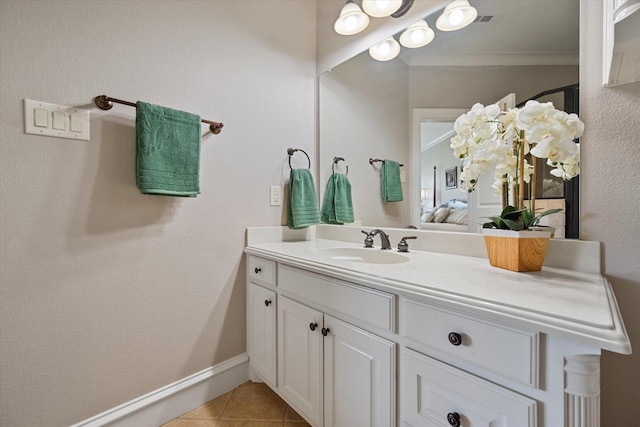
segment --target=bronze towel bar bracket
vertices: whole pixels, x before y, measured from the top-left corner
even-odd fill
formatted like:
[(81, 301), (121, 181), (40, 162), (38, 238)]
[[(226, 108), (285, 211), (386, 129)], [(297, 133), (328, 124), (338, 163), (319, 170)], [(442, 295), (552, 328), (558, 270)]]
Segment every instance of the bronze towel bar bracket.
[[(96, 97), (95, 97), (94, 101), (96, 106), (103, 110), (109, 110), (113, 107), (113, 103), (117, 103), (134, 107), (138, 104), (132, 102), (118, 99), (106, 96), (107, 95), (101, 95)], [(224, 126), (223, 123), (208, 120), (204, 119), (201, 119), (201, 122), (208, 124), (210, 129), (213, 134), (219, 134)]]
[[(378, 162), (384, 162), (384, 160), (380, 159), (376, 159), (370, 158), (369, 161), (370, 164), (373, 165), (373, 163)], [(399, 164), (400, 168), (401, 167), (405, 166), (403, 164)]]
[[(340, 161), (344, 161), (346, 162), (344, 158), (342, 157), (334, 157), (332, 165), (332, 173), (335, 173), (335, 167), (338, 163)], [(346, 167), (346, 171), (345, 176), (349, 176), (348, 175), (349, 168), (347, 164)]]
[(310, 158), (306, 152), (304, 150), (300, 149), (288, 148), (287, 151), (289, 159), (289, 165), (291, 169), (293, 169), (291, 163), (291, 158), (295, 152), (299, 151), (303, 153), (307, 157), (308, 161), (308, 165), (309, 170), (311, 167), (311, 163)]

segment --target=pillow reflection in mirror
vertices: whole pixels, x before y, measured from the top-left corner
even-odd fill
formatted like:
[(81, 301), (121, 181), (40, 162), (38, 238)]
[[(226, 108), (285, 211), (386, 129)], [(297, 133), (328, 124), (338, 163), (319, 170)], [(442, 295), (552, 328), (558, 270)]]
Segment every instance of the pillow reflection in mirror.
[(442, 223), (449, 214), (451, 210), (451, 208), (447, 207), (440, 207), (436, 212), (433, 219), (433, 222), (438, 223)]

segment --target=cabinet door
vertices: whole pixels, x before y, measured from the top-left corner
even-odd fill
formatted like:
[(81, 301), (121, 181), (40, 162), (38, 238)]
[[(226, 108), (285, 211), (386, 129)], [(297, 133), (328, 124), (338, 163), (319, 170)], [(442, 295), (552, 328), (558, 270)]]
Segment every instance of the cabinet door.
[(325, 331), (327, 335), (324, 340), (325, 386), (325, 427), (335, 427), (367, 426), (374, 427), (390, 427), (395, 425), (395, 344), (325, 314)]
[(318, 426), (322, 426), (322, 369), (322, 339), (321, 330), (323, 326), (323, 318), (322, 313), (280, 295), (278, 302), (278, 388), (282, 394), (295, 409), (303, 413)]
[(248, 289), (248, 349), (250, 365), (265, 381), (274, 385), (276, 384), (276, 293), (260, 286), (250, 283)]

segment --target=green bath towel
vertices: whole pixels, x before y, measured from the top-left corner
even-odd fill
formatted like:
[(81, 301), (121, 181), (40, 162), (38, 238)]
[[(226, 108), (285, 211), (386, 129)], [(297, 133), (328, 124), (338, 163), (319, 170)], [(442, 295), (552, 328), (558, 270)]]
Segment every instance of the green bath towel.
[(322, 222), (330, 224), (337, 224), (352, 223), (354, 219), (351, 192), (351, 185), (346, 175), (338, 173), (333, 173), (329, 179), (322, 208), (321, 217)]
[(200, 130), (200, 116), (189, 113), (138, 101), (136, 111), (136, 183), (140, 193), (190, 197), (195, 197), (199, 192)]
[(382, 165), (381, 174), (381, 187), (383, 200), (386, 202), (392, 202), (403, 201), (403, 196), (400, 175), (400, 163), (390, 160), (384, 160)]
[(320, 223), (320, 216), (313, 178), (309, 169), (291, 169), (288, 192), (287, 223), (289, 228), (296, 229), (304, 228), (311, 225)]

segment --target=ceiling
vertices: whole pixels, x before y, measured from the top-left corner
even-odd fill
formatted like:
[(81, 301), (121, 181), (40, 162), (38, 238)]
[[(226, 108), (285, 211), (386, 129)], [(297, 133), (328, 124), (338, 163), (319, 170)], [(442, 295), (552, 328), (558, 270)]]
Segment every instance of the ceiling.
[(577, 65), (579, 61), (579, 0), (468, 0), (478, 10), (478, 16), (492, 16), (488, 22), (475, 22), (459, 31), (443, 32), (436, 29), (435, 22), (440, 13), (435, 13), (425, 19), (435, 32), (435, 39), (426, 47), (415, 49), (402, 49), (400, 58), (411, 66), (520, 65)]

